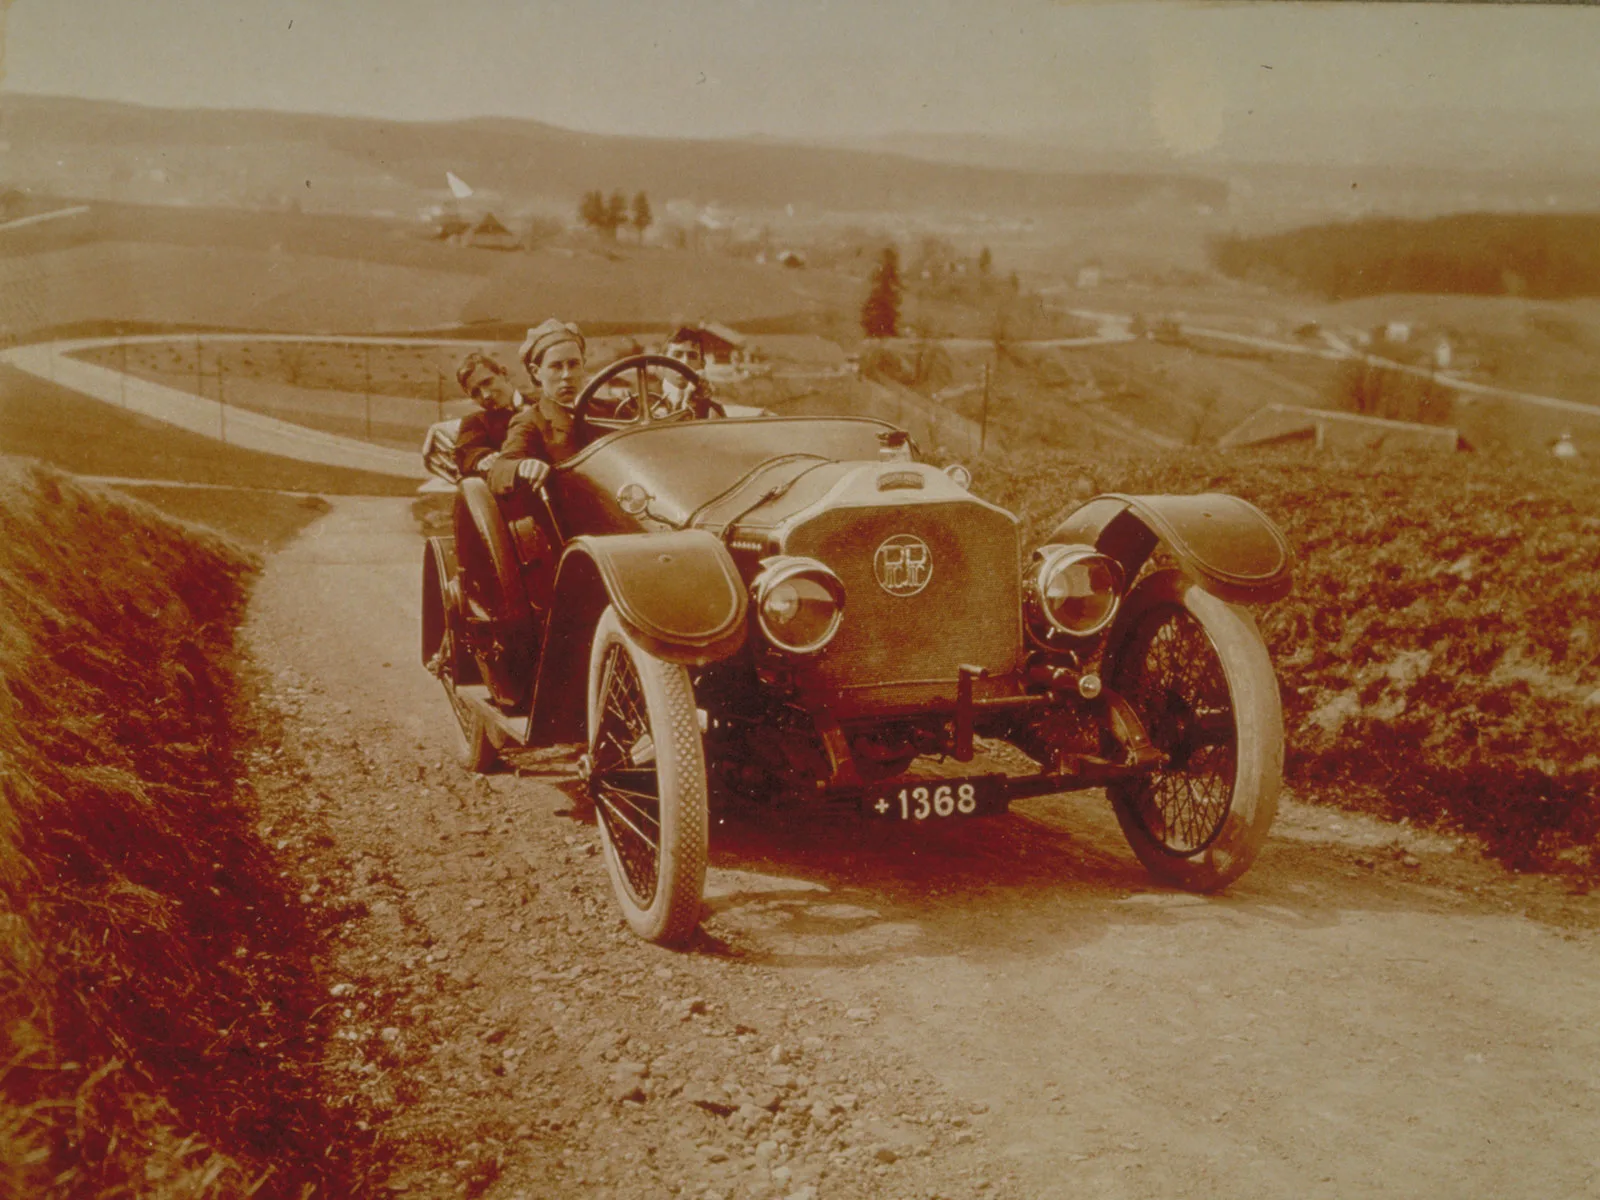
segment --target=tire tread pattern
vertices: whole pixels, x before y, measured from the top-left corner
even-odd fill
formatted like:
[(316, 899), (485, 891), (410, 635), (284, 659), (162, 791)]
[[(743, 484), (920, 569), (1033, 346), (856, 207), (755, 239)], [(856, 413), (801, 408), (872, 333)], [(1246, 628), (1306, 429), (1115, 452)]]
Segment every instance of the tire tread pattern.
[[(591, 655), (588, 710), (591, 740), (598, 723), (600, 669), (608, 646), (618, 643), (631, 658), (640, 681), (656, 753), (661, 802), (662, 851), (655, 898), (646, 910), (632, 900), (623, 872), (601, 818), (600, 832), (608, 874), (629, 926), (643, 939), (663, 945), (681, 944), (690, 938), (699, 925), (708, 855), (708, 789), (698, 715), (687, 670), (680, 665), (666, 663), (645, 651), (628, 635), (615, 609), (607, 608), (597, 625)], [(671, 819), (667, 813), (669, 784), (675, 798)], [(670, 780), (660, 778), (662, 763), (669, 763)], [(660, 744), (664, 735), (670, 746)]]
[(1284, 730), (1277, 680), (1266, 648), (1250, 612), (1204, 591), (1176, 570), (1147, 575), (1131, 591), (1108, 644), (1105, 675), (1116, 678), (1115, 659), (1145, 611), (1168, 603), (1186, 610), (1198, 620), (1221, 659), (1235, 716), (1236, 775), (1224, 828), (1207, 848), (1185, 858), (1167, 852), (1145, 831), (1141, 819), (1115, 786), (1106, 789), (1120, 826), (1137, 857), (1152, 875), (1168, 884), (1199, 892), (1218, 892), (1244, 874), (1253, 863), (1265, 841), (1277, 810), (1284, 757)]

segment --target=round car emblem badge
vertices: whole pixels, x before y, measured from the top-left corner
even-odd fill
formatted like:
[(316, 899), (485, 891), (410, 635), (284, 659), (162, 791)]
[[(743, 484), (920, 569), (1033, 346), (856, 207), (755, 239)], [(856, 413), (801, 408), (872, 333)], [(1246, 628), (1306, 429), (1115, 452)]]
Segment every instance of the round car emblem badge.
[(874, 555), (874, 573), (879, 586), (889, 594), (902, 597), (915, 595), (924, 589), (931, 578), (932, 568), (931, 554), (926, 543), (915, 535), (899, 534), (890, 537), (880, 544)]

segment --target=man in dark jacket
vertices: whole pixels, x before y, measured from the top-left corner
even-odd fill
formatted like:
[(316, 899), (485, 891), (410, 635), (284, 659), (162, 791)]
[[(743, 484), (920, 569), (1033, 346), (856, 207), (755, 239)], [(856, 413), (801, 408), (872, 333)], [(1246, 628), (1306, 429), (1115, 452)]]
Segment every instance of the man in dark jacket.
[(507, 369), (490, 356), (480, 351), (473, 351), (464, 358), (457, 370), (457, 381), (462, 390), (481, 407), (462, 419), (455, 447), (455, 460), (460, 476), (487, 475), (500, 456), (509, 426), (516, 412), (527, 407), (529, 402), (512, 386)]
[(528, 331), (519, 356), (538, 393), (537, 401), (526, 403), (509, 420), (498, 461), (489, 475), (491, 489), (501, 494), (519, 481), (533, 491), (543, 485), (551, 465), (572, 456), (579, 448), (574, 433), (574, 407), (584, 377), (586, 341), (577, 325), (551, 319)]

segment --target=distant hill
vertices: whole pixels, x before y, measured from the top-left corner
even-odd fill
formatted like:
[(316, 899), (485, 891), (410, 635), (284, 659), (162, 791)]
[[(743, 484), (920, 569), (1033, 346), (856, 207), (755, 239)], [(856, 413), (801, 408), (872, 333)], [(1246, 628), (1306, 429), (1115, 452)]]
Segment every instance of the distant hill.
[(648, 191), (653, 199), (748, 209), (800, 209), (834, 213), (986, 213), (1003, 216), (1038, 216), (1066, 208), (1121, 207), (1144, 201), (1217, 204), (1226, 198), (1225, 182), (1179, 170), (1146, 172), (1046, 169), (933, 161), (876, 147), (857, 149), (757, 140), (656, 139), (582, 133), (526, 120), (482, 119), (453, 122), (406, 122), (258, 111), (172, 110), (58, 97), (0, 94), (0, 183), (68, 194), (144, 202), (179, 199), (198, 204), (282, 204), (337, 211), (408, 210), (441, 190), (446, 169), (505, 198), (507, 206), (574, 208), (583, 191), (594, 188)]
[(1469, 118), (1424, 110), (1400, 113), (1352, 110), (1343, 113), (1281, 114), (1270, 132), (1229, 130), (1215, 148), (1187, 159), (1164, 149), (1146, 124), (1127, 119), (1125, 136), (1112, 140), (1073, 129), (1043, 130), (1024, 136), (904, 133), (867, 136), (836, 143), (853, 150), (904, 155), (928, 161), (993, 169), (1152, 177), (1166, 175), (1213, 182), (1221, 199), (1187, 193), (1219, 210), (1226, 199), (1235, 214), (1279, 208), (1291, 222), (1314, 210), (1352, 216), (1373, 210), (1413, 215), (1466, 211), (1593, 208), (1600, 191), (1600, 111), (1548, 114), (1533, 122), (1512, 113), (1480, 112)]
[(1213, 244), (1213, 262), (1220, 271), (1235, 278), (1287, 283), (1332, 300), (1390, 293), (1445, 293), (1475, 295), (1521, 295), (1548, 300), (1600, 295), (1600, 213), (1528, 214), (1467, 213), (1421, 221), (1378, 219), (1313, 226), (1271, 236), (1221, 238)]

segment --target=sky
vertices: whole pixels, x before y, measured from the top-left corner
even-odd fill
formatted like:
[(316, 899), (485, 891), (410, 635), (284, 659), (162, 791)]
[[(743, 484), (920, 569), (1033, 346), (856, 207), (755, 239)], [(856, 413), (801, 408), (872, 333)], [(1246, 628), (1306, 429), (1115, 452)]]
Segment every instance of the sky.
[(396, 118), (525, 117), (584, 131), (679, 137), (766, 136), (827, 139), (885, 133), (1067, 134), (1108, 145), (1143, 137), (1179, 155), (1201, 154), (1252, 129), (1289, 138), (1304, 114), (1413, 110), (1551, 115), (1600, 112), (1600, 7), (1373, 3), (1065, 3), (1028, 0), (454, 0), (0, 0), (5, 15), (2, 89), (181, 107), (268, 108)]

